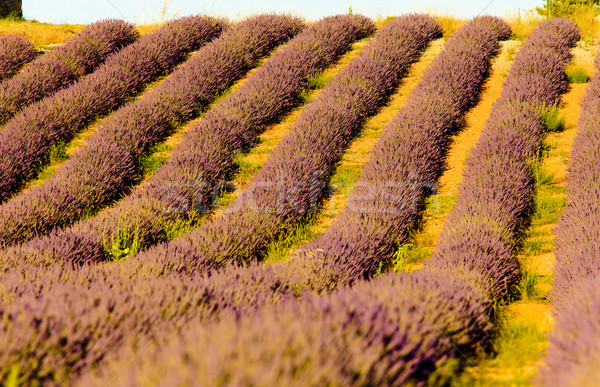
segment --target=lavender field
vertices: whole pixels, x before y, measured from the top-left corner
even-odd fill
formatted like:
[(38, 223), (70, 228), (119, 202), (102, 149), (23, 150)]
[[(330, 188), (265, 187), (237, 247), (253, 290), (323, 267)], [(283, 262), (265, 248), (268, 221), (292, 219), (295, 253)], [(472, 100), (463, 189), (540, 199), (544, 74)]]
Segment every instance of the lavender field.
[(201, 15), (180, 17), (148, 29), (118, 20), (105, 20), (74, 30), (68, 38), (46, 49), (18, 33), (0, 36), (0, 385), (235, 386), (600, 386), (600, 259), (600, 163), (600, 76), (596, 37), (577, 20), (556, 17), (527, 20), (482, 16), (467, 20), (421, 14), (409, 14), (375, 20), (351, 13), (310, 21), (289, 15), (263, 14), (236, 21)]

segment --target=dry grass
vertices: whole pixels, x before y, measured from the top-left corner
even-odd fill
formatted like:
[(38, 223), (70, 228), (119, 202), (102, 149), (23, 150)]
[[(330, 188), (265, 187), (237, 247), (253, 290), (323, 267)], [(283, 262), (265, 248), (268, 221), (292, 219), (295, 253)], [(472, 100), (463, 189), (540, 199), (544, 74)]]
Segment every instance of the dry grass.
[(153, 32), (163, 25), (161, 24), (163, 23), (145, 23), (141, 24), (136, 24), (136, 28), (139, 32), (141, 36), (145, 36)]
[(596, 15), (595, 10), (590, 7), (586, 8), (582, 8), (569, 17), (580, 27), (582, 42), (587, 45), (592, 45), (597, 43), (600, 38), (600, 22)]
[(444, 32), (444, 38), (447, 39), (452, 35), (466, 23), (469, 19), (463, 19), (448, 15), (440, 15), (435, 13), (430, 15), (435, 17), (442, 27)]
[(504, 14), (504, 19), (510, 26), (513, 32), (512, 37), (517, 40), (523, 40), (545, 19), (532, 10), (526, 10), (516, 9), (518, 10), (508, 11)]
[[(47, 50), (65, 42), (71, 37), (87, 26), (80, 24), (56, 24), (44, 23), (33, 20), (9, 19), (0, 19), (0, 35), (11, 34), (19, 34), (24, 36), (33, 43), (36, 48), (40, 50)], [(139, 31), (141, 36), (145, 36), (159, 28), (165, 21), (154, 21), (152, 22), (146, 22), (136, 25), (136, 29)]]
[(86, 26), (84, 25), (72, 25), (66, 24), (58, 25), (33, 21), (18, 20), (10, 19), (0, 19), (0, 35), (9, 34), (19, 34), (24, 36), (32, 42), (37, 49), (45, 49), (51, 47), (52, 45), (64, 43), (68, 39)]
[(392, 16), (386, 17), (379, 15), (373, 19), (373, 21), (375, 24), (377, 29), (379, 29), (390, 22), (391, 21), (395, 19), (397, 17)]
[(533, 324), (542, 332), (547, 333), (552, 330), (554, 322), (552, 312), (552, 307), (548, 304), (533, 302), (520, 302), (511, 304), (508, 309), (516, 323), (529, 323)]

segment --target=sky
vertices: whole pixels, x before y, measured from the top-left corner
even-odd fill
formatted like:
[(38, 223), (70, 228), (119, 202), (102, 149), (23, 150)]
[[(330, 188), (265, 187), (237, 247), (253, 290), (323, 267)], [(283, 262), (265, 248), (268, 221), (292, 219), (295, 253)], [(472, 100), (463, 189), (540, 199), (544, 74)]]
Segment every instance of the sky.
[(428, 11), (438, 14), (444, 14), (461, 17), (472, 17), (482, 14), (502, 16), (532, 9), (543, 4), (544, 0), (464, 0), (460, 1), (442, 0), (304, 0), (298, 1), (264, 0), (213, 0), (203, 1), (185, 0), (22, 0), (24, 18), (52, 23), (87, 24), (106, 18), (118, 18), (137, 23), (160, 21), (162, 17), (162, 9), (166, 1), (167, 5), (165, 14), (166, 19), (199, 13), (238, 19), (254, 14), (271, 11), (278, 12), (288, 12), (312, 21), (324, 16), (348, 12), (351, 6), (353, 13), (372, 17), (398, 15), (403, 13)]

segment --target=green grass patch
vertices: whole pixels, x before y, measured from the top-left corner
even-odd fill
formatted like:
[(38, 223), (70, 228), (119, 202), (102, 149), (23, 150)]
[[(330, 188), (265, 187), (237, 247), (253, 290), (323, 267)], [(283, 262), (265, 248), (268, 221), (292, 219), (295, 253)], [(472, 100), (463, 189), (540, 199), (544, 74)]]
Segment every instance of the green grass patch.
[(70, 158), (67, 153), (68, 142), (64, 141), (61, 141), (56, 144), (52, 146), (49, 152), (47, 158), (47, 162), (40, 163), (38, 174), (36, 178), (30, 182), (29, 186), (35, 186), (39, 185), (43, 183), (50, 178), (55, 174), (59, 166)]
[(493, 352), (475, 365), (470, 364), (467, 370), (458, 377), (451, 381), (450, 386), (457, 387), (518, 386), (531, 386), (532, 367), (543, 356), (547, 337), (545, 333), (539, 330), (536, 324), (517, 321), (510, 317), (502, 316), (499, 322), (499, 328), (492, 342)]
[(193, 211), (184, 218), (178, 218), (174, 221), (164, 222), (163, 227), (165, 231), (167, 241), (171, 241), (180, 237), (188, 233), (197, 228), (200, 223), (205, 217), (205, 216), (195, 211)]
[(137, 226), (135, 230), (131, 231), (124, 227), (122, 227), (119, 232), (118, 236), (111, 243), (104, 238), (103, 239), (103, 247), (113, 261), (118, 261), (126, 259), (128, 257), (136, 255), (141, 249), (141, 244), (139, 236), (139, 229)]
[(310, 91), (305, 89), (306, 90), (303, 90), (299, 93), (297, 98), (300, 105), (304, 105), (310, 103), (312, 99), (312, 97)]
[(533, 175), (535, 179), (536, 185), (538, 188), (542, 186), (550, 185), (555, 183), (555, 177), (553, 172), (544, 167), (541, 158), (545, 156), (542, 156), (532, 163), (532, 169)]
[(536, 189), (534, 212), (532, 216), (532, 225), (543, 225), (555, 223), (558, 219), (565, 206), (564, 198), (565, 188), (557, 183), (554, 172), (542, 163), (542, 159), (548, 155), (551, 151), (544, 151), (540, 157), (532, 164), (532, 171), (535, 181), (535, 191)]
[(543, 348), (541, 344), (547, 340), (546, 335), (542, 332), (532, 323), (518, 322), (512, 320), (508, 320), (501, 324), (499, 334), (499, 339), (496, 343), (497, 356), (494, 360), (500, 367), (516, 368), (536, 360), (542, 356), (543, 352)]
[(391, 265), (391, 269), (396, 272), (412, 272), (412, 265), (413, 265), (422, 261), (428, 257), (428, 252), (418, 245), (414, 243), (404, 243), (395, 253), (392, 259)]
[(315, 238), (316, 236), (314, 225), (316, 221), (313, 215), (311, 216), (295, 224), (295, 225), (279, 235), (277, 239), (268, 245), (264, 260), (269, 263), (273, 263), (283, 261), (287, 258), (292, 251), (302, 246), (306, 242)]
[(589, 81), (590, 77), (586, 69), (581, 66), (571, 64), (566, 67), (565, 73), (569, 82), (575, 84), (583, 84)]
[(362, 165), (351, 165), (337, 168), (334, 175), (332, 177), (330, 183), (332, 194), (339, 192), (347, 197), (351, 192), (354, 188), (360, 176), (362, 169)]
[(250, 180), (258, 171), (262, 167), (254, 163), (244, 160), (245, 157), (254, 153), (259, 153), (258, 148), (254, 148), (247, 154), (238, 153), (234, 156), (234, 160), (235, 172), (231, 175), (235, 175), (235, 179), (238, 181), (242, 181), (246, 182)]
[(49, 152), (49, 161), (52, 165), (52, 163), (61, 163), (67, 161), (69, 157), (66, 151), (69, 144), (65, 141), (61, 141), (56, 144), (52, 146)]
[(529, 236), (522, 242), (521, 250), (523, 255), (528, 256), (534, 256), (548, 253), (552, 252), (552, 246), (555, 238), (551, 235), (544, 238), (533, 238)]
[(565, 203), (563, 198), (561, 197), (544, 196), (543, 193), (538, 195), (536, 202), (536, 209), (534, 213), (534, 217), (533, 221), (537, 224), (551, 224), (556, 222), (559, 218), (561, 213), (565, 207)]
[(448, 214), (452, 209), (456, 203), (456, 197), (452, 196), (438, 195), (430, 195), (424, 199), (424, 205), (427, 213), (433, 215), (441, 215)]
[(19, 386), (19, 382), (20, 366), (17, 364), (10, 366), (10, 370), (5, 382), (5, 386), (8, 387), (17, 387)]
[(565, 119), (561, 111), (561, 107), (555, 105), (550, 107), (542, 108), (541, 113), (547, 132), (560, 132), (564, 130), (566, 126)]
[(537, 287), (541, 280), (541, 276), (533, 270), (530, 270), (524, 267), (522, 273), (521, 279), (517, 288), (517, 289), (522, 300), (535, 300), (539, 299), (543, 296)]
[(138, 159), (138, 164), (140, 171), (141, 176), (147, 177), (153, 175), (160, 167), (166, 163), (168, 157), (163, 154), (166, 152), (170, 152), (173, 148), (166, 144), (157, 144), (152, 148), (148, 154), (143, 156)]
[(316, 90), (323, 89), (326, 84), (332, 79), (332, 76), (330, 76), (326, 75), (322, 72), (311, 76), (309, 76), (308, 81), (309, 86), (308, 87), (309, 90)]

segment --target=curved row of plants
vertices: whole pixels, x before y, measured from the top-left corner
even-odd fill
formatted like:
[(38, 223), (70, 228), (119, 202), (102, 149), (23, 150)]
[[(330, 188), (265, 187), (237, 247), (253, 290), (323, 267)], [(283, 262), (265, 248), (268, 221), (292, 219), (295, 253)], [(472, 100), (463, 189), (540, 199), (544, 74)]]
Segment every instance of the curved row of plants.
[[(163, 278), (135, 278), (126, 261), (118, 263), (107, 263), (100, 265), (86, 265), (74, 268), (68, 265), (32, 266), (23, 263), (5, 273), (2, 283), (4, 297), (0, 299), (0, 312), (7, 323), (2, 325), (3, 333), (0, 337), (0, 363), (7, 366), (0, 369), (2, 381), (14, 371), (20, 383), (63, 383), (95, 366), (130, 339), (142, 342), (167, 328), (172, 329), (200, 316), (208, 319), (213, 311), (208, 302), (213, 302), (221, 290), (233, 291), (236, 287), (218, 287), (213, 294), (210, 280), (204, 277), (192, 278), (169, 275)], [(373, 39), (372, 44), (376, 46), (386, 41), (391, 42), (398, 32), (406, 30), (414, 35), (419, 26), (425, 28), (430, 36), (440, 28), (430, 17), (406, 17), (383, 29)], [(337, 84), (336, 89), (339, 93), (353, 90), (353, 84)], [(409, 47), (397, 46), (389, 61), (398, 60), (398, 55)], [(363, 76), (373, 76), (379, 73), (365, 70)], [(427, 41), (425, 32), (421, 37), (423, 47)], [(420, 50), (410, 50), (408, 54), (416, 56)], [(415, 39), (407, 39), (407, 43), (413, 44)], [(378, 63), (390, 63), (383, 58)]]
[(135, 41), (139, 35), (133, 24), (118, 20), (107, 20), (92, 24), (75, 35), (65, 43), (53, 50), (41, 56), (23, 68), (19, 74), (0, 84), (0, 124), (4, 124), (24, 107), (45, 97), (71, 84), (83, 76), (94, 71), (101, 64), (106, 60), (108, 56)]
[(144, 96), (123, 107), (110, 115), (80, 149), (52, 176), (41, 185), (32, 188), (0, 206), (0, 246), (21, 243), (60, 227), (69, 225), (83, 216), (93, 214), (96, 210), (121, 197), (128, 188), (139, 180), (140, 167), (138, 161), (154, 145), (172, 133), (174, 129), (207, 107), (218, 95), (253, 66), (274, 47), (289, 39), (304, 26), (301, 20), (287, 16), (267, 15), (251, 18), (232, 26), (217, 39), (208, 44)]
[(5, 201), (16, 192), (29, 180), (34, 177), (47, 161), (50, 150), (61, 141), (67, 141), (76, 133), (99, 117), (112, 111), (140, 90), (151, 81), (171, 70), (184, 59), (189, 52), (195, 50), (220, 33), (222, 29), (221, 23), (213, 19), (195, 16), (182, 18), (166, 23), (162, 27), (121, 50), (109, 59), (93, 73), (81, 78), (77, 83), (25, 108), (11, 119), (0, 130), (0, 202)]
[(303, 219), (307, 214), (316, 210), (316, 204), (325, 191), (327, 179), (342, 156), (343, 151), (357, 134), (366, 118), (376, 112), (385, 102), (409, 67), (432, 39), (441, 35), (442, 29), (435, 19), (420, 15), (410, 15), (400, 17), (381, 28), (363, 51), (339, 74), (330, 81), (314, 102), (306, 107), (259, 171), (248, 188), (227, 208), (227, 212), (204, 223), (190, 233), (165, 244), (158, 245), (130, 259), (142, 266), (161, 272), (203, 272), (235, 262), (243, 262), (259, 258), (262, 249), (282, 232)]
[[(201, 182), (211, 183), (211, 187), (202, 187), (212, 191), (225, 174), (232, 172), (234, 153), (250, 146), (255, 138), (270, 123), (295, 106), (299, 93), (307, 87), (309, 77), (324, 69), (349, 48), (351, 42), (374, 32), (374, 24), (365, 17), (343, 15), (326, 18), (306, 28), (285, 47), (277, 51), (246, 83), (209, 110), (198, 124), (189, 129), (182, 142), (173, 155), (145, 184), (124, 200), (95, 217), (79, 223), (67, 230), (56, 233), (42, 241), (33, 241), (21, 250), (21, 254), (35, 254), (55, 255), (68, 250), (70, 256), (78, 256), (83, 260), (96, 260), (110, 257), (120, 258), (114, 246), (126, 249), (135, 244), (141, 248), (164, 239), (168, 225), (180, 219), (190, 217), (195, 208), (191, 203), (200, 200), (196, 195)], [(83, 253), (93, 248), (81, 246), (81, 240), (87, 240), (90, 245), (95, 246), (101, 257), (88, 257)], [(53, 245), (62, 246), (60, 250), (53, 249)], [(228, 60), (231, 55), (225, 55), (223, 59)], [(215, 53), (223, 52), (220, 47)], [(258, 34), (259, 39), (266, 38)], [(66, 259), (62, 256), (55, 259)]]
[[(600, 340), (600, 324), (597, 317), (600, 306), (599, 288), (600, 284), (600, 241), (598, 237), (600, 228), (600, 208), (598, 200), (600, 196), (600, 167), (598, 161), (600, 154), (600, 75), (596, 74), (588, 85), (582, 101), (582, 109), (565, 179), (567, 190), (567, 205), (555, 229), (555, 278), (551, 297), (555, 318), (554, 330), (550, 335), (545, 364), (540, 371), (540, 376), (537, 381), (537, 385), (590, 386), (596, 384), (600, 376), (597, 365), (600, 361), (598, 349)], [(599, 55), (595, 63), (600, 61)]]
[(38, 56), (33, 45), (27, 38), (17, 34), (0, 35), (0, 81), (9, 78), (15, 74), (26, 64), (34, 60)]

